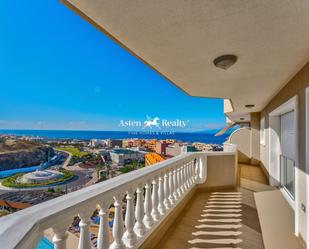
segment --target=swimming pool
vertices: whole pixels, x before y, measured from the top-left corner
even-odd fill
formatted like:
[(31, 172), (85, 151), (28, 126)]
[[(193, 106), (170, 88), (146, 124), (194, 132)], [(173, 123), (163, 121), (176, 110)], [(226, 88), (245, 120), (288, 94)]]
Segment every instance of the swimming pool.
[(36, 249), (53, 249), (54, 247), (53, 243), (48, 240), (47, 238), (43, 237), (40, 241)]
[(41, 166), (31, 166), (33, 167), (20, 168), (16, 169), (12, 169), (8, 170), (0, 171), (0, 178), (5, 178), (11, 176), (15, 174), (22, 173), (27, 173), (32, 171), (36, 171), (37, 169), (41, 169)]

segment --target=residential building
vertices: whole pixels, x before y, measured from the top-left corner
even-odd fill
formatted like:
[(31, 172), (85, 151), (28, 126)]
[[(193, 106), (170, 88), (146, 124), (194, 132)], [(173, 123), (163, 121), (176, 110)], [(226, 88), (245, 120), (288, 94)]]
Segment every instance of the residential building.
[(110, 148), (120, 147), (121, 149), (122, 145), (122, 140), (112, 139), (107, 139), (106, 142), (107, 142), (107, 146)]
[(119, 165), (123, 165), (134, 160), (139, 161), (144, 161), (145, 155), (146, 153), (141, 151), (128, 149), (115, 149), (110, 152), (110, 156), (113, 163), (115, 163)]
[(156, 145), (155, 149), (156, 153), (163, 155), (166, 155), (166, 149), (169, 145), (170, 143), (167, 142), (163, 140), (163, 141), (161, 140), (156, 142)]
[(152, 152), (153, 153), (147, 153), (145, 156), (145, 166), (149, 166), (165, 160), (160, 154)]
[(156, 147), (157, 139), (148, 139), (150, 140), (146, 140), (146, 142), (145, 146), (148, 150), (153, 151), (155, 151)]
[(65, 4), (127, 49), (191, 96), (223, 98), (228, 128), (238, 124), (246, 124), (233, 132), (222, 151), (185, 153), (156, 165), (135, 171), (21, 211), (0, 219), (0, 248), (34, 248), (46, 229), (53, 228), (55, 248), (70, 248), (67, 238), (67, 230), (77, 213), (80, 219), (79, 249), (91, 248), (89, 236), (90, 218), (99, 204), (101, 224), (97, 243), (103, 248), (109, 248), (109, 229), (107, 209), (114, 203), (113, 241), (110, 248), (194, 248), (290, 249), (309, 248), (309, 100), (309, 4), (307, 0), (287, 1), (278, 0), (266, 1), (253, 0), (249, 1), (134, 1), (82, 0), (62, 0)]
[(175, 143), (173, 144), (169, 144), (166, 148), (166, 155), (172, 156), (176, 156), (181, 154), (184, 153), (190, 152), (194, 152), (198, 151), (195, 146), (191, 145), (192, 144), (179, 143)]
[(102, 139), (91, 139), (89, 143), (89, 146), (94, 147), (106, 147), (107, 145), (107, 141)]

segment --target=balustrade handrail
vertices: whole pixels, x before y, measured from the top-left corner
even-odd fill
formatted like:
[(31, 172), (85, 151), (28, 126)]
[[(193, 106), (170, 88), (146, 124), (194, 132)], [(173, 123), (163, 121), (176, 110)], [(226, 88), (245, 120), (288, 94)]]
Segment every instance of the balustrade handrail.
[(0, 248), (10, 249), (11, 248), (30, 248), (32, 241), (31, 237), (35, 234), (42, 236), (44, 230), (72, 221), (72, 217), (85, 212), (89, 213), (94, 210), (89, 210), (90, 206), (94, 207), (98, 204), (103, 206), (107, 203), (111, 203), (115, 195), (120, 195), (131, 189), (133, 190), (146, 184), (153, 179), (161, 176), (173, 168), (182, 164), (204, 156), (229, 155), (233, 155), (236, 151), (236, 147), (232, 147), (228, 151), (220, 152), (200, 152), (186, 153), (167, 160), (160, 162), (155, 165), (136, 170), (105, 181), (53, 199), (4, 217), (0, 218)]

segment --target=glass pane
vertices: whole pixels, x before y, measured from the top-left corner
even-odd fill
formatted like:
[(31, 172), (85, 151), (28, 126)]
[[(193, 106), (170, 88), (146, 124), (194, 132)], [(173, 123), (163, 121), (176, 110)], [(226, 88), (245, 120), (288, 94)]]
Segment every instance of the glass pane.
[(280, 161), (280, 176), (281, 186), (285, 188), (292, 198), (294, 199), (295, 193), (295, 165), (294, 161), (282, 155), (281, 154)]
[(295, 189), (294, 184), (295, 184), (294, 173), (295, 168), (294, 167), (294, 161), (289, 159), (287, 159), (286, 162), (286, 178), (285, 187), (294, 198), (294, 191), (295, 193), (294, 187)]

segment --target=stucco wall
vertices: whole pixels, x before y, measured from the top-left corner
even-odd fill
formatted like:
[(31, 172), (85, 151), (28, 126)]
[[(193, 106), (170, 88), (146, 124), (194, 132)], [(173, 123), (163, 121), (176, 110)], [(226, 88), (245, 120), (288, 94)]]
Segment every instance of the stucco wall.
[[(306, 203), (306, 189), (305, 184), (306, 180), (305, 178), (307, 173), (306, 170), (306, 88), (309, 87), (309, 63), (307, 63), (289, 82), (270, 102), (261, 112), (261, 118), (265, 117), (265, 127), (266, 131), (265, 138), (265, 145), (260, 145), (260, 161), (268, 172), (270, 167), (269, 162), (270, 141), (269, 139), (270, 135), (269, 114), (278, 107), (286, 102), (295, 96), (297, 96), (297, 107), (298, 127), (296, 127), (298, 134), (298, 165), (296, 165), (298, 173), (299, 178), (298, 182), (299, 196), (299, 200), (298, 207), (300, 210), (300, 205)], [(305, 238), (306, 236), (306, 227), (305, 229), (306, 214), (302, 211), (300, 211), (299, 218), (299, 230), (302, 237)]]
[(205, 183), (203, 184), (198, 185), (198, 189), (209, 188), (224, 187), (228, 187), (235, 186), (236, 184), (236, 176), (237, 166), (236, 162), (237, 158), (235, 155), (221, 155), (219, 156), (207, 156), (207, 179)]
[(229, 141), (232, 144), (237, 144), (238, 154), (238, 162), (243, 163), (250, 163), (251, 157), (251, 130), (248, 128), (240, 128), (231, 134)]
[(266, 145), (260, 147), (261, 155), (261, 160), (265, 167), (268, 168), (268, 156), (266, 151), (268, 151), (269, 139), (269, 113), (296, 95), (298, 96), (298, 118), (299, 116), (298, 124), (298, 128), (299, 134), (298, 138), (299, 144), (299, 168), (304, 171), (306, 167), (306, 163), (305, 143), (306, 145), (305, 136), (306, 126), (305, 119), (306, 121), (305, 104), (305, 90), (309, 85), (309, 61), (289, 82), (270, 102), (261, 112), (261, 118), (265, 117), (266, 139)]

